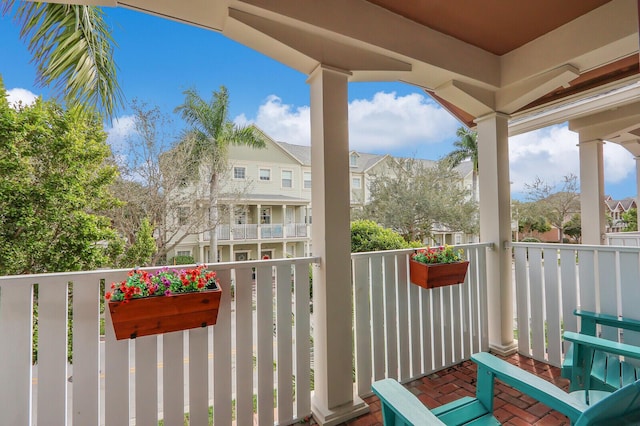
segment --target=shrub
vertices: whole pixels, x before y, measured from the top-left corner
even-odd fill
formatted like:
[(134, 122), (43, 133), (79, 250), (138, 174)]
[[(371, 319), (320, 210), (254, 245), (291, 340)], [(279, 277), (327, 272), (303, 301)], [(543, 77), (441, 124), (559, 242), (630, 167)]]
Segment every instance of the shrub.
[(409, 247), (405, 240), (396, 232), (390, 229), (381, 226), (370, 220), (359, 220), (351, 222), (351, 249), (352, 253), (359, 252), (378, 251), (400, 249)]
[(175, 265), (188, 265), (195, 264), (195, 260), (192, 256), (184, 255), (180, 255), (174, 257), (170, 259), (170, 263), (168, 264)]
[(542, 242), (538, 239), (534, 237), (526, 237), (521, 240), (521, 242), (539, 243)]

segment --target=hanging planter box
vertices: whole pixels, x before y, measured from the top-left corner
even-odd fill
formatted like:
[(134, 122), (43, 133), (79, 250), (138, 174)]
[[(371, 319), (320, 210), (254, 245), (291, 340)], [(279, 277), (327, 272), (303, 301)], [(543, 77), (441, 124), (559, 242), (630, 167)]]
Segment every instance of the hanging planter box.
[(115, 334), (117, 340), (128, 339), (149, 335), (159, 334), (188, 329), (208, 326), (216, 324), (222, 291), (219, 286), (213, 282), (214, 289), (196, 292), (178, 294), (167, 296), (160, 296), (132, 299), (127, 302), (108, 302)]
[(469, 261), (463, 261), (452, 263), (428, 264), (415, 261), (410, 259), (410, 279), (412, 283), (428, 289), (457, 284), (464, 282), (468, 267)]

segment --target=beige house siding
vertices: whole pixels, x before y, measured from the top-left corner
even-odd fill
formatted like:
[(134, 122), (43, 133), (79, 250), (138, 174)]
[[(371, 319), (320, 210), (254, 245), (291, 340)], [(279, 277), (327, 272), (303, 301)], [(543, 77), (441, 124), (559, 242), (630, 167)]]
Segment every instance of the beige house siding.
[[(312, 211), (311, 200), (311, 188), (305, 188), (305, 173), (311, 173), (310, 147), (277, 142), (265, 135), (266, 148), (259, 150), (244, 146), (230, 146), (228, 152), (229, 164), (228, 173), (221, 181), (220, 205), (227, 205), (226, 210), (221, 210), (219, 223), (217, 227), (219, 260), (232, 261), (240, 259), (254, 260), (260, 259), (266, 254), (274, 258), (311, 255), (310, 227)], [(349, 153), (356, 163), (350, 163), (351, 207), (360, 209), (372, 199), (369, 188), (374, 175), (390, 173), (389, 161), (395, 161), (391, 156), (362, 153), (353, 151)], [(189, 252), (196, 262), (208, 262), (213, 260), (209, 251), (209, 232), (199, 232), (185, 237), (168, 255), (169, 259), (177, 254)], [(436, 233), (436, 240), (452, 244), (469, 242), (475, 237), (455, 234), (445, 230)], [(208, 194), (204, 178), (200, 188), (183, 188), (193, 197), (198, 199), (203, 205), (207, 205), (206, 195), (198, 197), (194, 194)], [(471, 173), (465, 173), (461, 184), (471, 186)], [(359, 179), (360, 187), (354, 187), (353, 179)], [(283, 184), (283, 176), (290, 184), (290, 188)]]

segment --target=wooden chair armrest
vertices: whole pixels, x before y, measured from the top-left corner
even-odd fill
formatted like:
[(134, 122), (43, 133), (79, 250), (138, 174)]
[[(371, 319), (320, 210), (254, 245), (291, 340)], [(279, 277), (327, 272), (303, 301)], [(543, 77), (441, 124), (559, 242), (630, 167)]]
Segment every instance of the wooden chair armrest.
[(592, 323), (628, 330), (633, 331), (640, 332), (640, 321), (638, 320), (620, 317), (612, 315), (578, 309), (574, 310), (574, 315), (581, 317), (584, 321), (588, 321)]
[[(561, 389), (549, 382), (498, 358), (488, 353), (478, 353), (471, 356), (472, 360), (478, 365), (478, 382), (481, 381), (480, 374), (490, 374), (504, 383), (564, 414), (574, 423), (587, 407), (587, 405), (572, 397)], [(483, 392), (479, 386), (477, 392)], [(483, 397), (478, 393), (478, 400)]]
[(583, 345), (592, 349), (601, 351), (617, 355), (638, 359), (640, 359), (640, 347), (623, 343), (615, 342), (610, 340), (578, 333), (566, 331), (563, 335), (564, 340), (571, 342), (578, 345)]
[(387, 419), (391, 414), (389, 410), (396, 416), (402, 419), (404, 424), (420, 426), (435, 425), (445, 425), (413, 394), (395, 380), (391, 379), (383, 379), (372, 384), (372, 390), (380, 399), (383, 409), (383, 417), (386, 419), (385, 424), (392, 419)]

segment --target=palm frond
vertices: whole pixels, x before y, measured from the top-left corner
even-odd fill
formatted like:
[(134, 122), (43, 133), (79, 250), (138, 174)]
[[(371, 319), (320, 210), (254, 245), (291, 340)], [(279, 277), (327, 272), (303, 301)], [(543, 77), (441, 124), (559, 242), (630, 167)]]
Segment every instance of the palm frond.
[[(98, 7), (47, 3), (22, 2), (17, 5), (15, 12), (15, 19), (21, 27), (20, 36), (27, 44), (36, 66), (37, 84), (44, 86), (53, 85), (56, 95), (61, 95), (69, 105), (91, 105), (104, 112), (107, 118), (112, 118), (117, 108), (123, 105), (123, 95), (117, 79), (117, 68), (113, 58), (113, 52), (115, 43), (103, 18), (102, 10)], [(16, 0), (5, 0), (2, 9), (3, 14), (8, 14), (14, 7)]]

